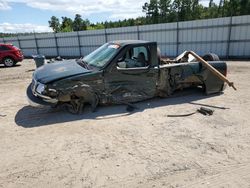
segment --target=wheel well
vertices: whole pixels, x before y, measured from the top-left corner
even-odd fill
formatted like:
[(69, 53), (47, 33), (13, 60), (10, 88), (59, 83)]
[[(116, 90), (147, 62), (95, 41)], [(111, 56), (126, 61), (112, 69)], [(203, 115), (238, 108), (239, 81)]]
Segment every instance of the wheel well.
[(7, 58), (9, 58), (13, 60), (15, 64), (16, 62), (15, 58), (14, 58), (11, 56), (6, 56), (2, 58), (2, 62), (3, 61)]

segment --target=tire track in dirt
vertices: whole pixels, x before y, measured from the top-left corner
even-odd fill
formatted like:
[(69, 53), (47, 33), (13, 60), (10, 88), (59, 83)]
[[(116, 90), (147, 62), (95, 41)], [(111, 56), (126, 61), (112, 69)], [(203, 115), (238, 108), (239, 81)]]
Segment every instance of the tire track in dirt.
[(223, 184), (229, 186), (227, 185), (232, 185), (232, 187), (236, 187), (235, 182), (237, 185), (237, 187), (248, 187), (250, 186), (250, 182), (247, 182), (243, 179), (247, 177), (249, 180), (250, 176), (250, 162), (246, 162), (246, 163), (237, 164), (227, 165), (225, 167), (219, 168), (221, 167), (213, 168), (214, 169), (220, 170), (220, 172), (214, 175), (202, 178), (199, 180), (193, 183), (185, 185), (184, 187), (204, 187), (202, 186), (211, 187), (217, 187), (221, 186), (224, 187)]

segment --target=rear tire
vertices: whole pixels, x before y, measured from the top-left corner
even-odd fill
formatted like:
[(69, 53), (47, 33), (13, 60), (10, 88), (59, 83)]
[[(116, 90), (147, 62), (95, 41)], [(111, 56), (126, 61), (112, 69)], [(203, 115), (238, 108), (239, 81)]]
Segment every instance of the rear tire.
[(206, 61), (220, 61), (219, 57), (217, 57), (219, 56), (213, 53), (207, 53), (209, 54), (205, 54), (202, 58)]
[(13, 58), (7, 57), (5, 58), (4, 58), (3, 62), (5, 66), (6, 67), (10, 67), (14, 66), (16, 62), (15, 62)]

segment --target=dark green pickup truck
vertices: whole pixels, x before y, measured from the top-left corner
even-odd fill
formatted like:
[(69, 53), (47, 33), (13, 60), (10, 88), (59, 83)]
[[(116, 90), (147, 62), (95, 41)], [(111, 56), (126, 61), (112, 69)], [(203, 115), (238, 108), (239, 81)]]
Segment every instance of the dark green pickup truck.
[[(91, 104), (93, 111), (98, 104), (119, 104), (135, 102), (155, 97), (155, 96), (166, 97), (170, 95), (176, 90), (188, 87), (202, 87), (207, 94), (217, 93), (224, 90), (225, 83), (216, 76), (200, 62), (191, 61), (186, 57), (178, 60), (164, 60), (160, 58), (156, 42), (152, 42), (135, 40), (127, 40), (123, 41), (115, 41), (107, 43), (103, 45), (85, 57), (77, 60), (66, 60), (43, 65), (34, 72), (32, 82), (27, 89), (27, 95), (31, 104), (48, 105), (56, 106), (60, 105), (64, 105), (72, 112), (79, 112), (85, 104)], [(207, 56), (210, 64), (222, 74), (226, 76), (227, 70), (226, 63), (218, 60), (218, 57), (212, 54)]]

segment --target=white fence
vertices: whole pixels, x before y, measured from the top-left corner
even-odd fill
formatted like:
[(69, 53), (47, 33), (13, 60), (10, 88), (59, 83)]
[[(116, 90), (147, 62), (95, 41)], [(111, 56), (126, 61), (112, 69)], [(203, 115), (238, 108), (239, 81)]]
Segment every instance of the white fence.
[(250, 58), (250, 15), (245, 16), (229, 17), (222, 18), (190, 21), (170, 23), (148, 25), (118, 28), (97, 30), (92, 30), (76, 32), (62, 33), (36, 34), (27, 36), (23, 36), (4, 38), (0, 38), (0, 43), (11, 43), (22, 49), (23, 52), (26, 57), (36, 54), (43, 54), (46, 56), (78, 57), (86, 55), (104, 43), (108, 41), (123, 39), (135, 39), (153, 41), (157, 41), (163, 56), (175, 56), (177, 55), (185, 50), (193, 50), (202, 55), (209, 52), (215, 53), (224, 58)]

